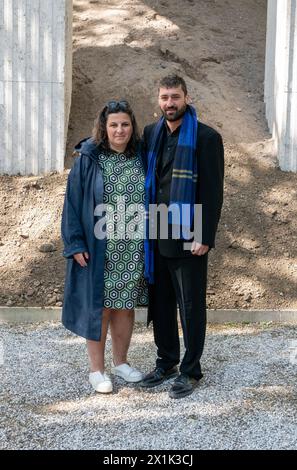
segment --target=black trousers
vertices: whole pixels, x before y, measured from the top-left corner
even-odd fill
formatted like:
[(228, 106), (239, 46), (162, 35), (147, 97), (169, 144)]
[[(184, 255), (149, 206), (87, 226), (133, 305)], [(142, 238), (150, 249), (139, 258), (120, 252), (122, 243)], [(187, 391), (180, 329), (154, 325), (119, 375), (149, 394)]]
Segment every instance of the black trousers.
[(157, 348), (157, 355), (156, 366), (166, 370), (180, 363), (180, 348), (177, 318), (177, 302), (179, 306), (185, 349), (185, 353), (180, 365), (180, 372), (198, 379), (202, 377), (200, 361), (204, 346), (206, 326), (206, 302), (207, 268), (208, 255), (183, 258), (170, 258), (162, 256), (156, 248), (155, 259), (155, 283), (150, 295), (150, 310), (153, 322), (154, 338)]

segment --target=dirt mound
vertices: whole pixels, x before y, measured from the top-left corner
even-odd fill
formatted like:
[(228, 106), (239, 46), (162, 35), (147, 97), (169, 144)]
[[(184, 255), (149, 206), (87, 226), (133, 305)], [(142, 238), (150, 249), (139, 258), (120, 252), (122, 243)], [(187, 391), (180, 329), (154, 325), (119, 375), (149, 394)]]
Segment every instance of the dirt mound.
[[(73, 94), (68, 136), (66, 165), (69, 169), (72, 163), (71, 152), (75, 143), (90, 134), (95, 115), (107, 99), (124, 97), (131, 102), (141, 127), (157, 118), (157, 83), (160, 77), (171, 72), (177, 72), (186, 79), (191, 97), (198, 110), (200, 119), (216, 128), (224, 137), (226, 152), (225, 204), (217, 240), (217, 248), (210, 256), (208, 304), (212, 308), (297, 308), (296, 291), (297, 270), (296, 227), (297, 200), (296, 175), (282, 172), (278, 169), (272, 153), (264, 115), (263, 92), (266, 21), (266, 0), (239, 0), (232, 2), (225, 0), (186, 0), (182, 3), (178, 0), (144, 1), (118, 0), (100, 1), (74, 0), (73, 70)], [(63, 297), (63, 283), (65, 263), (61, 256), (60, 219), (67, 174), (67, 170), (61, 175), (53, 174), (42, 177), (0, 177), (0, 194), (2, 203), (0, 209), (0, 304), (5, 305), (61, 305)]]

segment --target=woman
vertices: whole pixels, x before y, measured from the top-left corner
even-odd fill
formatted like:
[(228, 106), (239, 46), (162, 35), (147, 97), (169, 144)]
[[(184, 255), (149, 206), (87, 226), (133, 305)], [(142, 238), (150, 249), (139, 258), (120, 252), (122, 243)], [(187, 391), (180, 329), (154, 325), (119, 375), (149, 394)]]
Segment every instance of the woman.
[(92, 137), (81, 141), (76, 148), (80, 155), (75, 162), (68, 179), (62, 218), (62, 236), (65, 248), (63, 254), (68, 260), (67, 265), (62, 322), (66, 328), (79, 335), (86, 338), (90, 367), (89, 381), (96, 391), (102, 393), (112, 393), (112, 381), (104, 371), (104, 355), (107, 332), (109, 325), (112, 341), (113, 364), (112, 373), (123, 378), (128, 382), (138, 382), (142, 380), (142, 374), (128, 364), (127, 358), (134, 322), (134, 306), (147, 304), (147, 293), (143, 275), (144, 258), (142, 236), (134, 239), (126, 235), (119, 238), (109, 237), (109, 223), (100, 225), (107, 231), (102, 237), (96, 228), (103, 220), (96, 216), (102, 214), (97, 209), (103, 206), (116, 210), (119, 199), (129, 205), (144, 203), (144, 169), (139, 150), (139, 138), (135, 117), (127, 101), (109, 101), (95, 120)]

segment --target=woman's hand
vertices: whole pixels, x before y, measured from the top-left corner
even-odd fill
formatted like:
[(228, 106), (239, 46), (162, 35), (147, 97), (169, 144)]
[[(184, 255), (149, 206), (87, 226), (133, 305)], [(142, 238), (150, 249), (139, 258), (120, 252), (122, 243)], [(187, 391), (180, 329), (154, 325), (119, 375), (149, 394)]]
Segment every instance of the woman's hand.
[(73, 257), (78, 264), (82, 267), (86, 267), (87, 265), (87, 261), (89, 258), (89, 254), (86, 252), (82, 253), (78, 253), (73, 255)]
[(197, 256), (201, 256), (205, 254), (209, 251), (209, 246), (207, 245), (203, 245), (194, 241), (192, 244), (191, 248), (191, 252), (192, 254)]

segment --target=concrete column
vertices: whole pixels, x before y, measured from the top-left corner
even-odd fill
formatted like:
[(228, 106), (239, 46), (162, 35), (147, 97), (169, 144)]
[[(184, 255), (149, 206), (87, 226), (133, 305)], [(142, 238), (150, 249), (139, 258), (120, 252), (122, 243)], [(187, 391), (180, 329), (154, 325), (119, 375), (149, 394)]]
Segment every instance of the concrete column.
[(265, 89), (266, 114), (270, 130), (274, 139), (281, 170), (297, 172), (297, 9), (296, 0), (268, 0), (267, 31), (266, 54)]
[(0, 57), (0, 174), (40, 174), (55, 170), (62, 171), (64, 167), (64, 159), (71, 95), (72, 43), (72, 0), (0, 0), (0, 42), (1, 46)]
[(274, 97), (275, 69), (276, 34), (277, 3), (277, 0), (268, 0), (267, 7), (267, 20), (266, 43), (266, 56), (265, 79), (264, 99), (266, 104), (266, 115), (270, 131), (272, 131), (273, 127), (273, 123), (275, 118)]

